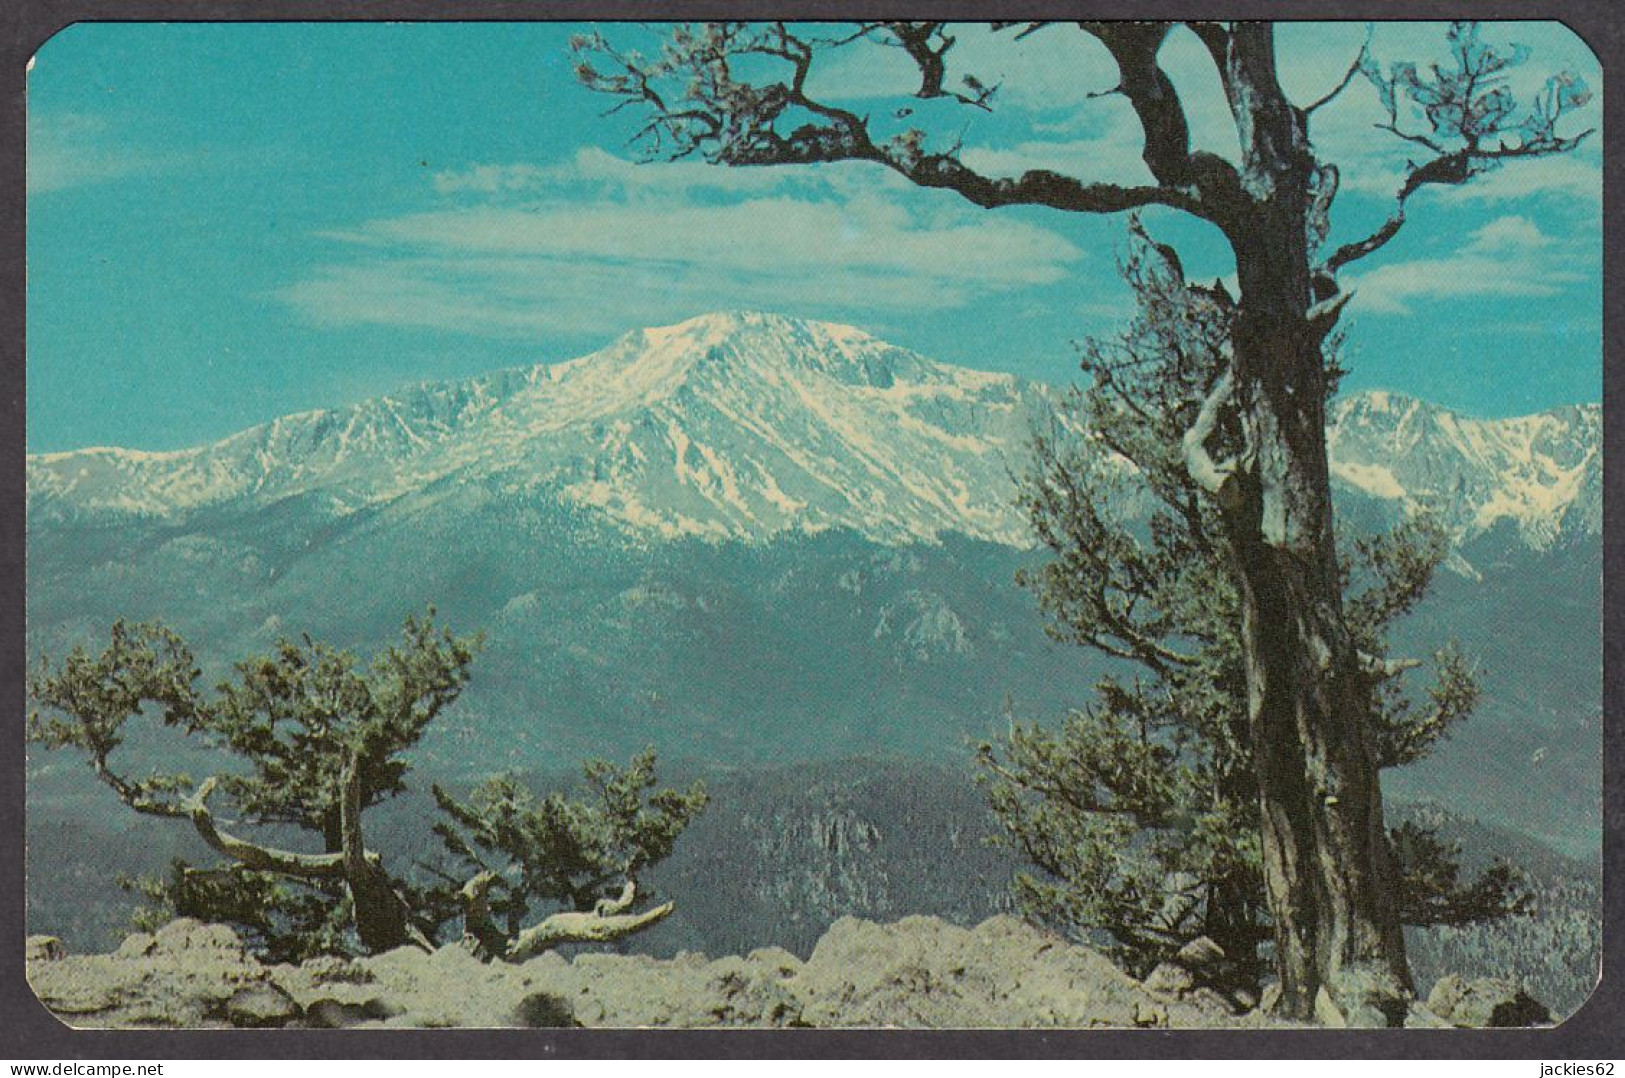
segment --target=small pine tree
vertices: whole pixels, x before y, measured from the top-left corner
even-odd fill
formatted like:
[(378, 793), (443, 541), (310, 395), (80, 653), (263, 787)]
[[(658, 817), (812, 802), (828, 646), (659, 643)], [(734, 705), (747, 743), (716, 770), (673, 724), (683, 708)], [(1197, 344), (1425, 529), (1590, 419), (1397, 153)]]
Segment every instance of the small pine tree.
[[(211, 696), (198, 689), (199, 670), (187, 643), (164, 625), (115, 622), (108, 648), (96, 657), (78, 646), (59, 665), (44, 657), (28, 684), (39, 708), (30, 715), (28, 737), (34, 744), (84, 751), (96, 776), (134, 811), (187, 822), (223, 860), (201, 868), (177, 860), (161, 878), (119, 881), (147, 903), (137, 922), (149, 928), (175, 915), (229, 923), (271, 961), (298, 961), (316, 954), (378, 952), (409, 944), (431, 947), (442, 926), (456, 917), (491, 954), (510, 957), (560, 943), (616, 939), (669, 915), (671, 904), (634, 915), (636, 873), (664, 857), (707, 799), (703, 789), (656, 791), (652, 749), (623, 769), (596, 761), (585, 766), (591, 799), (536, 798), (509, 778), (482, 783), (466, 806), (437, 788), (434, 794), (452, 822), (435, 829), (477, 877), (415, 880), (386, 871), (381, 853), (365, 845), (363, 813), (405, 790), (409, 751), (465, 687), (479, 641), (437, 628), (432, 609), (425, 618), (407, 618), (400, 643), (385, 649), (364, 667), (354, 655), (312, 640), (280, 641), (270, 654), (240, 662)], [(159, 772), (133, 778), (117, 762), (129, 721), (143, 716), (229, 754), (233, 763), (198, 784), (186, 774)], [(225, 831), (210, 805), (223, 796), (249, 827), (279, 827), (309, 836), (321, 852), (287, 850)], [(521, 926), (528, 904), (537, 899), (564, 899), (573, 907), (528, 930)], [(519, 875), (513, 884), (486, 868), (476, 849), (506, 856)], [(507, 927), (497, 933), (486, 894), (500, 881), (506, 886), (498, 905)], [(612, 878), (624, 885), (616, 899), (598, 893)]]
[[(449, 821), (435, 825), (436, 835), (465, 872), (478, 873), (458, 891), (468, 934), (486, 954), (518, 961), (567, 937), (597, 932), (607, 939), (640, 930), (665, 918), (674, 907), (668, 902), (635, 915), (629, 912), (640, 898), (636, 881), (643, 870), (669, 856), (678, 837), (709, 802), (703, 783), (696, 782), (687, 790), (657, 789), (656, 756), (652, 746), (635, 756), (625, 768), (597, 759), (583, 765), (584, 790), (573, 797), (556, 791), (539, 798), (514, 775), (495, 776), (479, 784), (464, 803), (437, 785), (432, 792)], [(563, 909), (528, 929), (525, 922), (537, 904)]]
[[(1037, 869), (1014, 880), (1017, 901), (1031, 917), (1106, 945), (1139, 976), (1203, 935), (1223, 948), (1231, 982), (1254, 989), (1267, 969), (1260, 947), (1273, 936), (1263, 886), (1255, 747), (1249, 743), (1240, 600), (1228, 563), (1219, 507), (1202, 497), (1187, 468), (1181, 439), (1202, 421), (1191, 413), (1226, 367), (1234, 307), (1223, 285), (1189, 285), (1172, 251), (1150, 239), (1136, 219), (1122, 271), (1136, 298), (1136, 315), (1119, 338), (1085, 342), (1081, 364), (1091, 382), (1035, 441), (1035, 464), (1021, 485), (1024, 510), (1052, 559), (1020, 580), (1035, 593), (1055, 638), (1091, 648), (1119, 661), (1098, 683), (1094, 700), (1054, 729), (1012, 721), (1007, 737), (977, 746), (981, 781), (1008, 842)], [(1419, 699), (1404, 678), (1416, 663), (1389, 658), (1386, 631), (1424, 597), (1449, 545), (1444, 532), (1426, 517), (1412, 517), (1386, 534), (1359, 538), (1341, 569), (1346, 615), (1378, 702), (1373, 750), (1381, 768), (1419, 760), (1474, 708), (1479, 692), (1471, 665), (1452, 644), (1434, 655), (1434, 682)], [(1499, 864), (1468, 885), (1460, 882), (1454, 851), (1425, 829), (1407, 823), (1389, 836), (1406, 892), (1400, 904), (1408, 924), (1464, 923), (1515, 913), (1523, 902), (1518, 874)], [(1241, 432), (1217, 424), (1208, 435), (1224, 454), (1240, 449)], [(1326, 349), (1329, 395), (1339, 379), (1333, 340)]]
[[(40, 708), (30, 716), (29, 739), (50, 748), (73, 747), (88, 753), (93, 771), (126, 805), (145, 815), (187, 820), (224, 862), (210, 867), (173, 866), (166, 879), (132, 885), (165, 912), (233, 923), (265, 953), (288, 959), (353, 947), (375, 952), (411, 943), (426, 944), (435, 927), (415, 916), (402, 881), (385, 870), (380, 856), (364, 844), (363, 813), (405, 789), (406, 754), (464, 687), (478, 641), (437, 628), (432, 609), (425, 618), (408, 617), (401, 640), (363, 667), (354, 655), (310, 639), (279, 641), (271, 653), (240, 662), (211, 697), (197, 688), (200, 672), (184, 639), (161, 624), (114, 623), (108, 648), (95, 658), (77, 646), (59, 666), (43, 657), (29, 688)], [(126, 776), (114, 759), (130, 720), (148, 714), (204, 744), (229, 752), (237, 763), (197, 784), (185, 774), (155, 772), (141, 779)], [(251, 826), (284, 825), (319, 838), (321, 852), (298, 853), (225, 832), (209, 803), (222, 794)]]

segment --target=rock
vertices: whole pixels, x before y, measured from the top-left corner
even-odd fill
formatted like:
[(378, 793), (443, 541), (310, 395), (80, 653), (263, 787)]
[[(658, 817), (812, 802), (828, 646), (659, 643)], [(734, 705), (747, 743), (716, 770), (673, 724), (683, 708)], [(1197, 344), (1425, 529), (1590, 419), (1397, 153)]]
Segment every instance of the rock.
[(308, 1028), (328, 1029), (349, 1028), (368, 1022), (381, 1022), (397, 1016), (401, 1010), (377, 999), (370, 999), (361, 1003), (344, 1002), (331, 998), (324, 997), (313, 1002), (304, 1009), (304, 1023)]
[(55, 961), (65, 958), (67, 954), (65, 946), (58, 937), (46, 935), (29, 936), (25, 943), (25, 962)]
[(1446, 1020), (1453, 1014), (1457, 1005), (1465, 997), (1467, 981), (1459, 975), (1452, 974), (1441, 978), (1435, 983), (1427, 999), (1427, 1007), (1435, 1015)]
[(1236, 1013), (1237, 1009), (1231, 1001), (1215, 989), (1205, 986), (1200, 986), (1186, 996), (1185, 1001), (1216, 1013)]
[(175, 954), (196, 951), (236, 954), (244, 953), (243, 944), (232, 929), (226, 925), (206, 923), (190, 918), (181, 918), (167, 924), (154, 935), (153, 951)]
[(1531, 997), (1516, 983), (1504, 978), (1480, 978), (1469, 981), (1458, 975), (1448, 975), (1437, 982), (1428, 998), (1427, 1009), (1451, 1025), (1462, 1028), (1504, 1028), (1546, 1025), (1554, 1021), (1549, 1009)]
[(241, 1028), (279, 1028), (299, 1018), (302, 1011), (288, 993), (273, 983), (268, 982), (247, 986), (234, 992), (225, 1003), (226, 1019), (234, 1026)]
[(1419, 1003), (1413, 1002), (1407, 1013), (1404, 1023), (1404, 1028), (1454, 1028), (1449, 1022), (1439, 1017), (1425, 1006)]
[(320, 984), (337, 983), (363, 984), (372, 983), (375, 976), (366, 968), (349, 959), (338, 956), (318, 956), (305, 961), (302, 965), (303, 972), (312, 982)]
[(1393, 1021), (1389, 1013), (1363, 1000), (1348, 1001), (1342, 1004), (1337, 1003), (1324, 985), (1317, 990), (1314, 1009), (1314, 1018), (1322, 1025), (1332, 1028), (1389, 1028), (1403, 1023), (1403, 1015), (1398, 1023)]
[(142, 957), (152, 954), (156, 947), (156, 940), (150, 933), (135, 933), (126, 937), (114, 953), (115, 957), (122, 958), (133, 958)]
[(1238, 1012), (1246, 1012), (1259, 1008), (1259, 998), (1250, 990), (1246, 988), (1238, 988), (1232, 991), (1230, 1001)]
[(1157, 1004), (1143, 988), (1096, 951), (1072, 945), (1012, 917), (995, 917), (970, 930), (928, 917), (910, 917), (886, 926), (846, 917), (832, 925), (817, 945), (794, 985), (804, 1002), (804, 1020), (815, 1026), (929, 1027), (1135, 1027)]
[(1155, 967), (1145, 980), (1145, 988), (1154, 994), (1174, 998), (1181, 998), (1196, 987), (1196, 977), (1189, 969), (1180, 964), (1172, 962), (1164, 962)]
[(1336, 1028), (1388, 1028), (1402, 1026), (1409, 1009), (1412, 994), (1387, 970), (1371, 965), (1357, 964), (1343, 968), (1317, 991), (1314, 1009), (1317, 1022)]
[(74, 1027), (104, 1027), (213, 1028), (229, 1026), (228, 1003), (240, 989), (268, 981), (269, 971), (249, 956), (229, 928), (182, 919), (151, 936), (133, 935), (112, 955), (67, 956), (52, 962), (36, 962), (27, 966), (31, 987), (47, 1007)]
[(1259, 997), (1257, 1008), (1259, 1012), (1267, 1015), (1274, 1014), (1279, 1006), (1283, 993), (1281, 985), (1277, 982), (1270, 982), (1264, 986)]
[(1225, 959), (1225, 953), (1221, 947), (1208, 937), (1203, 936), (1192, 940), (1179, 949), (1174, 959), (1177, 963), (1194, 973), (1201, 974), (1216, 970)]
[(510, 1014), (508, 1024), (524, 1028), (575, 1028), (581, 1026), (574, 1016), (570, 1002), (557, 994), (541, 991), (525, 996)]
[(711, 965), (706, 987), (715, 1002), (710, 1010), (719, 1025), (792, 1025), (802, 1023), (802, 1003), (784, 981), (799, 971), (800, 962), (791, 967), (774, 954), (765, 963), (753, 958), (741, 959), (723, 958)]
[(1347, 1024), (1346, 1017), (1333, 1001), (1324, 985), (1318, 989), (1315, 999), (1314, 1014), (1316, 1021), (1325, 1026), (1333, 1028), (1345, 1028)]
[(323, 958), (267, 967), (249, 956), (231, 931), (193, 921), (173, 923), (152, 936), (131, 936), (115, 955), (71, 956), (28, 963), (29, 978), (44, 1003), (73, 1026), (195, 1028), (301, 1026), (306, 1028), (561, 1027), (655, 1027), (1170, 1028), (1273, 1024), (1257, 1012), (1238, 1019), (1228, 998), (1197, 984), (1177, 1000), (1158, 998), (1099, 953), (1005, 916), (968, 929), (931, 917), (911, 917), (889, 925), (847, 918), (830, 927), (806, 962), (777, 947), (713, 959), (693, 953), (662, 961), (648, 956), (587, 952), (568, 959), (550, 951), (521, 964), (482, 961), (455, 945), (428, 952), (410, 947), (360, 959)]
[(1167, 1009), (1163, 1006), (1145, 1001), (1140, 1001), (1135, 1004), (1134, 1024), (1138, 1027), (1145, 1028), (1152, 1028), (1167, 1027), (1169, 1019)]

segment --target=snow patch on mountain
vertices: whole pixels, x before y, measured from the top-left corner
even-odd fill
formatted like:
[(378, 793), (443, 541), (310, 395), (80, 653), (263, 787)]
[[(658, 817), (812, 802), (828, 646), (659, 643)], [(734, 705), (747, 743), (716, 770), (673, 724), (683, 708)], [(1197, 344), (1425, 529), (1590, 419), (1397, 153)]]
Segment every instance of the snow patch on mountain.
[(1370, 391), (1342, 399), (1330, 409), (1328, 433), (1333, 478), (1371, 497), (1399, 503), (1403, 511), (1425, 510), (1436, 514), (1462, 538), (1470, 538), (1502, 525), (1510, 525), (1527, 545), (1544, 550), (1564, 534), (1600, 533), (1601, 449), (1601, 411), (1598, 405), (1579, 405), (1523, 417), (1489, 420), (1461, 416), (1426, 402), (1385, 391)]

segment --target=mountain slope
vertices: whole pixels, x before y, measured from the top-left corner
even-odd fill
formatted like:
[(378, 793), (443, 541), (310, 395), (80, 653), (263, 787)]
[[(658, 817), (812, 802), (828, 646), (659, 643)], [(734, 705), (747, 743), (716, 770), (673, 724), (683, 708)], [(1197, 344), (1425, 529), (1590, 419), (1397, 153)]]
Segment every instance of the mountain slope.
[(1342, 399), (1333, 406), (1327, 423), (1333, 480), (1352, 490), (1403, 509), (1426, 508), (1440, 515), (1462, 538), (1470, 540), (1499, 526), (1511, 526), (1525, 545), (1544, 550), (1566, 535), (1601, 535), (1601, 407), (1585, 404), (1518, 418), (1485, 420), (1463, 417), (1423, 401), (1374, 390)]
[(1047, 392), (1012, 377), (941, 365), (847, 327), (749, 313), (707, 315), (678, 325), (629, 333), (599, 352), (566, 363), (498, 373), (458, 384), (428, 385), (347, 408), (285, 417), (208, 446), (167, 454), (102, 448), (30, 458), (29, 518), (41, 522), (127, 515), (171, 521), (191, 512), (320, 495), (329, 514), (340, 518), (455, 479), (508, 493), (546, 497), (595, 511), (630, 532), (664, 538), (765, 539), (784, 531), (847, 528), (879, 541), (930, 541), (945, 530), (1020, 546), (1025, 534), (1006, 494), (1006, 471), (1016, 463)]

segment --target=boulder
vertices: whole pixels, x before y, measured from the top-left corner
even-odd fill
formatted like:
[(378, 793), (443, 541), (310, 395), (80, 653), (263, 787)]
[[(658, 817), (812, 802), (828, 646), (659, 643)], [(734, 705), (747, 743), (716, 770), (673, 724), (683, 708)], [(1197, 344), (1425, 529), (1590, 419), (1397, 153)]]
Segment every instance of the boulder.
[(1184, 965), (1174, 962), (1163, 962), (1154, 968), (1144, 982), (1145, 988), (1153, 994), (1174, 998), (1181, 998), (1196, 987), (1197, 981), (1195, 974)]
[(231, 1025), (240, 1028), (277, 1028), (287, 1025), (301, 1017), (301, 1009), (288, 993), (273, 983), (266, 982), (249, 985), (237, 990), (226, 1001), (224, 1013)]
[(1190, 941), (1180, 948), (1175, 957), (1175, 962), (1194, 973), (1201, 974), (1216, 972), (1222, 964), (1226, 956), (1222, 948), (1210, 938), (1203, 936)]
[(58, 937), (46, 935), (29, 936), (25, 943), (25, 962), (56, 961), (65, 958), (67, 954), (65, 946)]
[(304, 1025), (310, 1028), (325, 1029), (348, 1028), (372, 1022), (381, 1022), (395, 1017), (400, 1013), (398, 1009), (378, 999), (369, 999), (361, 1003), (345, 1002), (328, 997), (323, 997), (312, 1002), (304, 1008)]
[(846, 918), (831, 927), (805, 962), (778, 947), (718, 958), (686, 953), (670, 959), (587, 951), (569, 958), (551, 951), (522, 963), (484, 961), (456, 944), (430, 952), (410, 947), (358, 959), (324, 957), (296, 965), (265, 966), (250, 957), (229, 928), (178, 920), (154, 934), (131, 936), (114, 955), (49, 957), (46, 946), (28, 964), (29, 978), (44, 1003), (73, 1026), (383, 1028), (483, 1027), (648, 1027), (1173, 1028), (1272, 1024), (1256, 1011), (1238, 1018), (1229, 999), (1198, 983), (1177, 999), (1155, 995), (1095, 950), (1075, 945), (1013, 917), (997, 917), (969, 929), (931, 917), (912, 917), (888, 925)]
[(1314, 1007), (1316, 1020), (1323, 1025), (1339, 1028), (1388, 1028), (1402, 1026), (1410, 1007), (1411, 993), (1387, 970), (1374, 965), (1356, 964), (1344, 968), (1318, 989)]
[(167, 924), (153, 936), (153, 952), (178, 955), (196, 952), (208, 952), (235, 956), (246, 952), (240, 939), (231, 928), (223, 924), (207, 923), (191, 918), (181, 918)]
[[(51, 961), (33, 961), (26, 964), (30, 985), (43, 1003), (70, 1026), (87, 1028), (104, 1027), (214, 1028), (234, 1025), (231, 1002), (243, 988), (268, 987), (270, 971), (250, 957), (230, 929), (182, 920), (151, 936), (132, 936), (112, 955), (65, 956)], [(262, 994), (243, 998), (240, 1016), (243, 1021), (268, 1020), (283, 1007)], [(258, 1019), (251, 1014), (256, 1008), (265, 1012)]]
[(1098, 952), (1069, 944), (1016, 918), (1000, 916), (968, 930), (930, 917), (910, 917), (886, 926), (847, 917), (833, 924), (816, 946), (795, 986), (805, 1002), (804, 1019), (816, 1026), (931, 1027), (987, 1028), (1008, 1027), (1136, 1027), (1157, 1013), (1158, 1000)]
[(1426, 1009), (1451, 1025), (1462, 1028), (1500, 1028), (1550, 1025), (1554, 1019), (1549, 1009), (1531, 997), (1515, 982), (1502, 978), (1481, 978), (1468, 980), (1458, 975), (1449, 975), (1436, 982), (1428, 998)]
[(570, 1001), (552, 992), (537, 991), (523, 997), (508, 1016), (510, 1025), (525, 1028), (572, 1028), (581, 1026), (575, 1019)]
[(1424, 1005), (1413, 1001), (1409, 1009), (1404, 1022), (1404, 1028), (1420, 1028), (1425, 1029), (1454, 1028), (1449, 1022), (1437, 1016)]
[(137, 932), (126, 937), (114, 953), (114, 957), (128, 959), (144, 957), (152, 954), (156, 947), (156, 941), (152, 934), (141, 932)]

